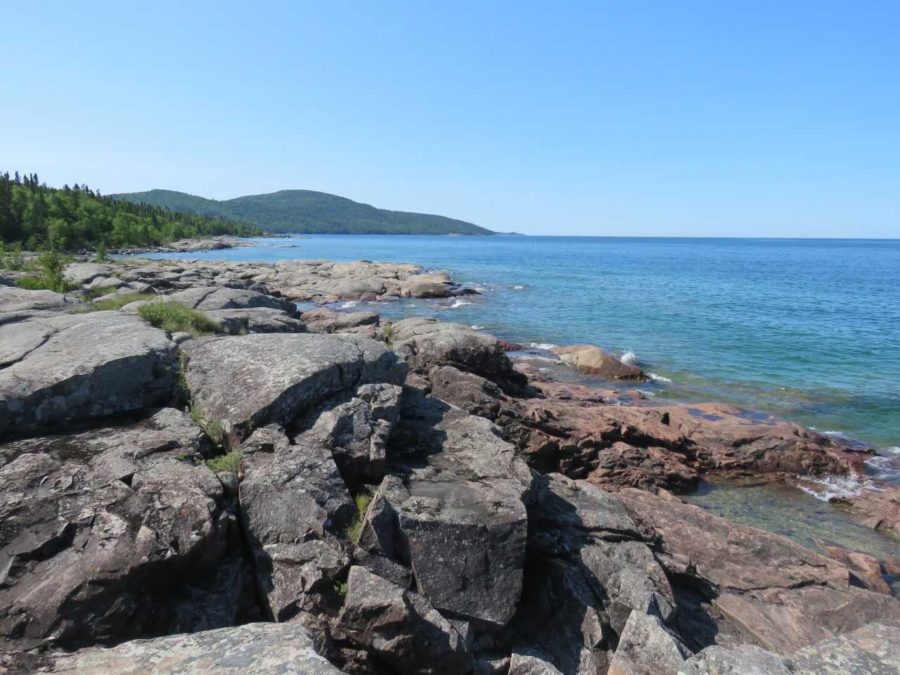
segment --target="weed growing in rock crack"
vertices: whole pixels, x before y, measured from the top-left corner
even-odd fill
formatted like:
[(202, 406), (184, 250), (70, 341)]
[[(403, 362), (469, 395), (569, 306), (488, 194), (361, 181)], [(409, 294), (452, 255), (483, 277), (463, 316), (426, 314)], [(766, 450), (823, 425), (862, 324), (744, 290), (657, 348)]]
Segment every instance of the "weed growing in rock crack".
[(96, 287), (87, 289), (83, 293), (84, 300), (93, 301), (103, 296), (113, 294), (116, 290), (116, 288), (110, 287)]
[(226, 472), (239, 473), (240, 466), (242, 459), (242, 453), (238, 450), (234, 450), (222, 455), (211, 458), (206, 461), (207, 466), (215, 473)]
[(356, 512), (351, 522), (346, 529), (346, 533), (347, 537), (352, 543), (357, 544), (361, 538), (365, 517), (372, 497), (369, 493), (363, 492), (354, 496), (354, 501), (356, 508)]
[(335, 592), (343, 599), (345, 599), (347, 594), (347, 582), (334, 582), (334, 588)]
[(223, 427), (217, 420), (208, 420), (195, 402), (192, 402), (190, 408), (190, 414), (193, 421), (202, 428), (215, 445), (222, 446), (226, 439), (226, 435)]
[(393, 329), (391, 323), (386, 323), (383, 328), (383, 334), (385, 342), (388, 347), (392, 347), (393, 335)]
[(160, 328), (170, 333), (182, 332), (189, 333), (194, 336), (212, 334), (220, 332), (220, 327), (208, 317), (205, 313), (188, 308), (177, 301), (165, 301), (150, 303), (139, 308), (138, 313), (140, 317), (155, 327)]

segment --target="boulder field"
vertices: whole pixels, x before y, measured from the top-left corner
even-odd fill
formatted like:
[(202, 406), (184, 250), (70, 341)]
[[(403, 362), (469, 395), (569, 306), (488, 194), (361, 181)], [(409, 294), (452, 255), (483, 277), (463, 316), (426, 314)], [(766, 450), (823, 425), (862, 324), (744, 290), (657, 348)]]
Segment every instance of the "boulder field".
[[(437, 296), (463, 292), (446, 277), (407, 264), (300, 262), (272, 265), (127, 260), (118, 264), (76, 263), (66, 273), (80, 289), (64, 295), (0, 285), (0, 672), (129, 673), (468, 673), (489, 675), (897, 672), (900, 667), (900, 604), (886, 578), (892, 563), (844, 549), (815, 552), (783, 537), (726, 520), (676, 497), (708, 475), (781, 481), (858, 471), (865, 451), (790, 423), (717, 404), (659, 406), (614, 392), (551, 381), (517, 367), (496, 338), (465, 326), (415, 318), (387, 324), (375, 314), (321, 308), (300, 313), (292, 301)], [(135, 305), (95, 312), (88, 298), (98, 286), (154, 303), (153, 293), (208, 315), (216, 331), (208, 335), (172, 334), (143, 322)], [(886, 487), (847, 506), (861, 521), (887, 532), (896, 527), (896, 494)], [(606, 353), (577, 348), (573, 368), (603, 367), (606, 379), (641, 377)]]

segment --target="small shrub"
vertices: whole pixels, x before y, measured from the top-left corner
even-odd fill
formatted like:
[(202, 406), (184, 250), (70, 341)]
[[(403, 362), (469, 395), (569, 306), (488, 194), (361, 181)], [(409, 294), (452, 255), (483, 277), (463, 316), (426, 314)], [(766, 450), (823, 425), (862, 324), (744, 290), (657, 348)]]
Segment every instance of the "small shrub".
[(388, 347), (392, 347), (393, 337), (393, 329), (391, 323), (386, 323), (383, 327), (383, 334), (385, 343)]
[(348, 587), (347, 582), (334, 582), (334, 590), (342, 599), (346, 598)]
[(346, 531), (347, 538), (354, 544), (358, 543), (362, 534), (365, 517), (372, 499), (372, 497), (369, 493), (363, 492), (354, 496), (354, 501), (356, 508), (356, 512)]
[(140, 317), (155, 327), (160, 328), (170, 333), (182, 332), (189, 333), (194, 336), (221, 332), (219, 326), (202, 312), (188, 308), (177, 301), (165, 301), (150, 303), (139, 308), (138, 313)]
[(101, 263), (104, 263), (109, 261), (107, 249), (105, 242), (102, 239), (96, 247), (96, 260)]
[(240, 466), (242, 459), (242, 453), (238, 450), (234, 450), (224, 454), (207, 460), (207, 466), (215, 473), (226, 472), (239, 473)]

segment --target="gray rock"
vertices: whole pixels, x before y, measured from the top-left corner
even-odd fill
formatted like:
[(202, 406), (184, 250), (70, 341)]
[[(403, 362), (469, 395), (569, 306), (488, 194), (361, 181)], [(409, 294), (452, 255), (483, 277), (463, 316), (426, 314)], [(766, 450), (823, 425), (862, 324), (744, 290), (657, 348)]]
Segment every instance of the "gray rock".
[(190, 308), (206, 311), (232, 309), (265, 308), (279, 310), (293, 316), (297, 314), (296, 306), (293, 302), (251, 290), (208, 286), (193, 286), (188, 289), (171, 294), (169, 298), (181, 303)]
[(66, 295), (47, 290), (29, 290), (16, 287), (0, 285), (0, 314), (38, 311), (43, 310), (56, 310), (63, 309), (72, 302)]
[(240, 485), (242, 514), (256, 561), (258, 584), (273, 618), (280, 621), (287, 620), (302, 611), (315, 613), (317, 599), (314, 595), (330, 590), (337, 575), (345, 569), (348, 561), (336, 536), (354, 513), (355, 507), (328, 448), (312, 436), (301, 434), (292, 444), (277, 425), (269, 425), (254, 432), (242, 445), (244, 478)]
[(104, 277), (97, 277), (86, 286), (91, 289), (117, 289), (124, 286), (125, 282), (115, 277)]
[(340, 312), (324, 308), (319, 308), (301, 313), (301, 319), (307, 326), (310, 332), (323, 333), (330, 333), (341, 332), (362, 326), (377, 326), (379, 322), (379, 315), (373, 312)]
[[(401, 550), (393, 554), (412, 566), (419, 591), (439, 609), (490, 628), (505, 626), (515, 611), (521, 591), (528, 520), (522, 500), (531, 486), (531, 474), (489, 421), (466, 413), (435, 399), (405, 401), (402, 416), (391, 439), (392, 472), (384, 481), (379, 495), (389, 507), (385, 515), (395, 514)], [(389, 527), (373, 538), (384, 541), (392, 538)]]
[(449, 276), (446, 272), (437, 272), (414, 275), (409, 277), (400, 284), (400, 297), (417, 298), (440, 298), (452, 295), (454, 287)]
[(114, 642), (150, 634), (196, 630), (229, 625), (234, 621), (240, 588), (241, 556), (229, 554), (237, 537), (233, 518), (224, 508), (222, 486), (202, 462), (197, 449), (203, 433), (184, 413), (166, 408), (134, 426), (100, 429), (76, 434), (36, 438), (0, 445), (0, 642), (21, 648), (52, 643), (68, 649), (100, 642)]
[(518, 648), (512, 651), (509, 666), (508, 675), (562, 675), (562, 672), (553, 665), (551, 657), (547, 654), (540, 650), (535, 648)]
[(790, 675), (794, 672), (780, 656), (754, 645), (739, 645), (731, 647), (723, 647), (714, 645), (706, 648), (686, 661), (677, 671), (679, 675)]
[(870, 624), (852, 632), (830, 638), (815, 645), (801, 650), (790, 659), (794, 672), (800, 675), (837, 675), (845, 673), (868, 673), (872, 675), (893, 675), (900, 672), (900, 627), (877, 624)]
[(205, 312), (208, 317), (220, 326), (222, 332), (233, 335), (240, 335), (250, 333), (291, 333), (308, 332), (305, 324), (284, 311), (265, 307), (256, 308), (212, 310)]
[(439, 322), (433, 319), (411, 318), (393, 323), (390, 330), (392, 347), (416, 372), (426, 373), (435, 366), (449, 365), (486, 378), (513, 392), (523, 389), (526, 383), (523, 375), (515, 370), (496, 338), (486, 333), (474, 330), (465, 325)]
[(435, 674), (444, 673), (467, 673), (471, 668), (471, 657), (466, 650), (465, 643), (454, 626), (445, 618), (422, 596), (402, 589), (359, 566), (350, 567), (347, 585), (347, 596), (339, 618), (340, 626), (354, 642), (370, 651), (399, 673)]
[(349, 335), (278, 334), (257, 335), (192, 340), (183, 347), (188, 360), (185, 372), (186, 380), (194, 402), (204, 417), (221, 425), (225, 432), (240, 428), (257, 427), (273, 422), (289, 426), (301, 413), (308, 412), (324, 399), (367, 383), (401, 383), (406, 369), (380, 342)]
[(95, 279), (99, 277), (109, 277), (113, 269), (111, 265), (86, 262), (68, 264), (64, 273), (65, 278), (69, 281), (80, 286), (89, 284)]
[(168, 402), (173, 395), (177, 379), (178, 362), (175, 344), (161, 331), (136, 318), (116, 312), (97, 312), (88, 314), (56, 315), (0, 325), (0, 343), (4, 345), (1, 360), (7, 364), (0, 371), (0, 437), (45, 430), (71, 422), (154, 407)]
[(431, 369), (427, 374), (431, 389), (431, 395), (463, 409), (468, 413), (494, 420), (499, 416), (505, 400), (502, 390), (494, 383), (478, 375), (460, 370), (452, 366), (440, 366)]
[(256, 623), (194, 633), (127, 642), (111, 649), (88, 649), (69, 655), (53, 655), (46, 658), (50, 663), (49, 672), (71, 672), (86, 675), (105, 675), (112, 673), (127, 675), (160, 675), (173, 673), (188, 674), (215, 673), (301, 675), (337, 675), (341, 672), (314, 651), (312, 640), (302, 626), (295, 624)]
[(665, 629), (657, 617), (638, 611), (632, 611), (620, 638), (606, 675), (660, 675), (677, 673), (691, 653), (675, 636)]

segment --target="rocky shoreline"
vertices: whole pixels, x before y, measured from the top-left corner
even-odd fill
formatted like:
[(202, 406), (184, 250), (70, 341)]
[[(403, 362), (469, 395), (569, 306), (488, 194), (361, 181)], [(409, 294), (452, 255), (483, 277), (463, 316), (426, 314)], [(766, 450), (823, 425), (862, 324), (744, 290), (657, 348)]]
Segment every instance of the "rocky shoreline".
[[(900, 564), (840, 548), (818, 553), (777, 535), (726, 520), (676, 497), (707, 478), (798, 483), (831, 474), (858, 474), (868, 451), (783, 421), (718, 404), (656, 405), (620, 389), (599, 390), (550, 380), (526, 360), (508, 358), (512, 346), (466, 326), (415, 318), (388, 322), (372, 312), (298, 311), (295, 303), (448, 297), (474, 292), (415, 265), (297, 261), (267, 264), (128, 259), (109, 264), (75, 262), (65, 273), (78, 290), (65, 294), (0, 286), (0, 672), (172, 672), (433, 673), (747, 673), (896, 672), (900, 665), (900, 604), (888, 582)], [(900, 535), (900, 491), (886, 483), (849, 501), (847, 512), (889, 536)], [(172, 302), (205, 315), (208, 335), (166, 331), (144, 322), (141, 307)], [(612, 379), (641, 379), (640, 370), (588, 345), (559, 354), (568, 365)], [(14, 283), (17, 274), (0, 271), (0, 283)]]

